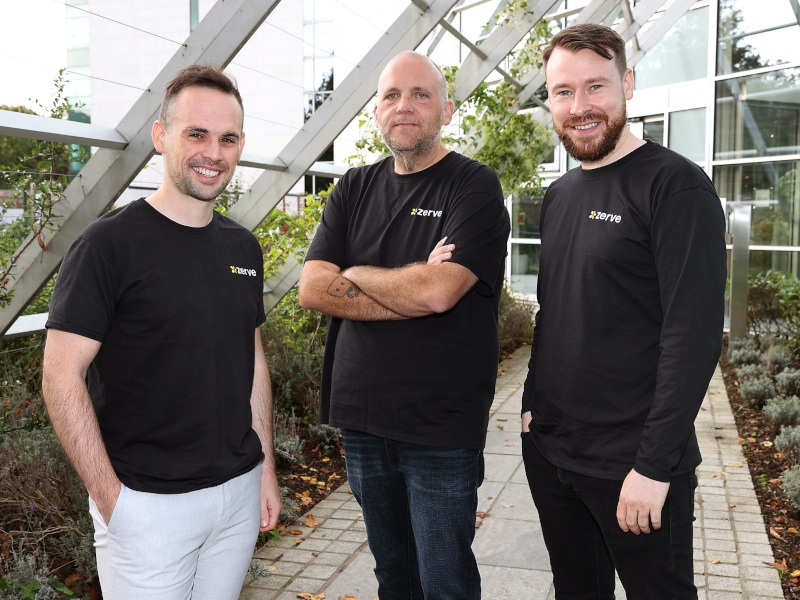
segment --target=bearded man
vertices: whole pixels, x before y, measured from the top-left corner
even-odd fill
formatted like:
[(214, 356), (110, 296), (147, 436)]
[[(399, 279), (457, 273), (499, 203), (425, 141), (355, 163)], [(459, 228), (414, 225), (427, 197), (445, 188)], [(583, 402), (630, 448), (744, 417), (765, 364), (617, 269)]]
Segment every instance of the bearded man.
[(453, 108), (442, 72), (428, 57), (415, 52), (403, 52), (390, 61), (380, 76), (374, 118), (392, 155), (372, 165), (349, 170), (334, 188), (304, 264), (299, 291), (301, 305), (330, 315), (323, 380), (322, 421), (342, 428), (349, 483), (363, 512), (381, 600), (479, 600), (480, 578), (471, 545), (474, 535), (478, 487), (483, 479), (483, 450), (497, 371), (498, 353), (497, 318), (510, 225), (498, 178), (490, 168), (446, 149), (440, 141), (441, 128), (450, 122)]
[(581, 23), (556, 34), (543, 53), (553, 124), (567, 151), (582, 163), (548, 187), (541, 213), (541, 256), (537, 295), (540, 302), (522, 408), (524, 461), (532, 496), (537, 507), (553, 573), (556, 599), (614, 599), (616, 570), (629, 598), (662, 600), (698, 598), (693, 579), (692, 532), (695, 470), (701, 459), (693, 425), (721, 350), (726, 263), (723, 208), (710, 180), (699, 166), (655, 143), (638, 139), (626, 127), (626, 101), (632, 97), (635, 77), (626, 64), (624, 40), (608, 26)]

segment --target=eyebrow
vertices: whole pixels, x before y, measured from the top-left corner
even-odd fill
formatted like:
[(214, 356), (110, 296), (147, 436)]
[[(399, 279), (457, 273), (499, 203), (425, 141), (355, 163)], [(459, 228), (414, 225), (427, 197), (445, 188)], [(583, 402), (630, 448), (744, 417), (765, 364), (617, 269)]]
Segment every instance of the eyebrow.
[[(418, 92), (420, 91), (428, 93), (432, 93), (430, 89), (426, 87), (420, 86), (414, 86), (411, 91), (414, 92)], [(384, 95), (389, 93), (393, 93), (402, 91), (401, 88), (395, 87), (391, 87), (383, 90), (382, 94)]]
[[(188, 127), (184, 129), (184, 133), (188, 134), (195, 133), (209, 134), (210, 132), (208, 129), (200, 127)], [(230, 137), (234, 138), (238, 140), (240, 138), (240, 134), (232, 131), (221, 133), (220, 137)]]
[[(581, 82), (581, 85), (593, 85), (599, 83), (609, 83), (612, 79), (605, 77), (594, 77)], [(569, 83), (560, 82), (558, 83), (554, 83), (551, 87), (551, 89), (557, 89), (565, 87), (572, 87)]]

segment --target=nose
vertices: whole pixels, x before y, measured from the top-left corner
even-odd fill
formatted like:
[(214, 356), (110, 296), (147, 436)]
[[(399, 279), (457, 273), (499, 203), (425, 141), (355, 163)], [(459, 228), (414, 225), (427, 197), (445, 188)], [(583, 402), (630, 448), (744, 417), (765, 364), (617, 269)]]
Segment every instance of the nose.
[(412, 97), (409, 95), (401, 95), (396, 108), (397, 112), (413, 112), (414, 108), (412, 102)]
[(205, 145), (203, 149), (203, 156), (208, 159), (217, 162), (223, 159), (222, 145), (220, 141), (211, 139)]
[(591, 106), (586, 97), (583, 94), (577, 93), (574, 96), (572, 105), (570, 111), (572, 115), (580, 117), (589, 112)]

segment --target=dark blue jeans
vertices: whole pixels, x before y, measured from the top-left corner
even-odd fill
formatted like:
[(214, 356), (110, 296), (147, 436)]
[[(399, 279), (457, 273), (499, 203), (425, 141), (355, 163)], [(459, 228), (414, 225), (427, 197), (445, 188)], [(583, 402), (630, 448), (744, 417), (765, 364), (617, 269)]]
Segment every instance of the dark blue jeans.
[(362, 509), (370, 548), (376, 562), (375, 572), (380, 600), (480, 600), (480, 576), (471, 546), (475, 533), (477, 490), (484, 478), (483, 450), (466, 450), (432, 447), (394, 441), (346, 429), (343, 434), (349, 484)]
[(697, 600), (693, 571), (693, 549), (694, 493), (697, 483), (694, 471), (673, 478), (662, 512), (662, 527), (647, 534), (636, 535), (620, 530), (615, 514), (623, 481), (594, 478), (557, 468), (544, 458), (537, 448), (530, 434), (522, 433), (522, 442), (525, 467), (534, 502), (538, 510), (544, 539), (549, 553), (557, 600), (614, 600), (614, 573), (615, 567), (629, 600)]

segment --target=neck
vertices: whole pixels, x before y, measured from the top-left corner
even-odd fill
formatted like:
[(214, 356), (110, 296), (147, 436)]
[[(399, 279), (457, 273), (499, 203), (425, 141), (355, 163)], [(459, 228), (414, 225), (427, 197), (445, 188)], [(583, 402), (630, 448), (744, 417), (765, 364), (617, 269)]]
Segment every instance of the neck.
[(582, 168), (587, 170), (599, 168), (610, 164), (620, 159), (646, 143), (645, 141), (636, 137), (626, 128), (623, 131), (618, 142), (612, 151), (598, 161), (581, 163)]
[(394, 154), (395, 162), (395, 172), (399, 174), (409, 174), (421, 171), (431, 166), (446, 156), (449, 152), (438, 140), (436, 144), (430, 151), (424, 154), (399, 152)]
[(171, 220), (184, 226), (200, 228), (209, 224), (213, 218), (214, 202), (198, 200), (182, 194), (171, 194), (162, 187), (145, 200), (155, 209)]

